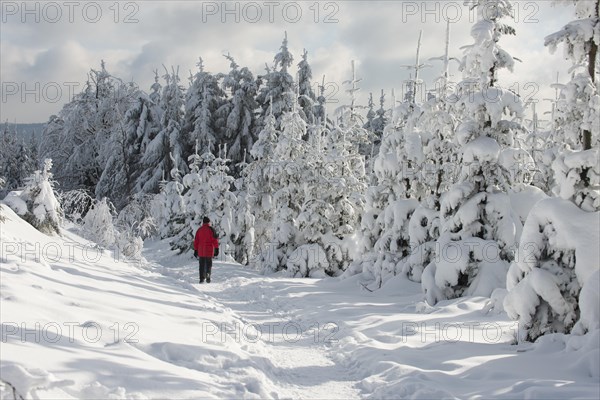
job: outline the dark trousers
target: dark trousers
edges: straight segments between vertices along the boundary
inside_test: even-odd
[[[212,266],[212,257],[199,257],[199,276],[200,282],[203,282],[206,278],[206,280],[210,281],[210,278]]]

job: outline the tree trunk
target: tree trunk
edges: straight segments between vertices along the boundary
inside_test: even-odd
[[[594,37],[590,41],[590,49],[588,55],[588,72],[590,76],[593,83],[595,83],[596,67],[596,60],[598,52],[598,44],[594,41]],[[583,150],[588,150],[592,148],[592,133],[588,130],[583,130]],[[600,0],[596,0],[595,18],[598,18],[600,14]]]

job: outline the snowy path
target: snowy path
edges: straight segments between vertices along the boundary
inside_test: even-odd
[[[234,342],[247,345],[248,352],[256,352],[270,361],[268,375],[277,388],[272,394],[277,398],[312,399],[351,399],[361,397],[349,370],[330,358],[331,344],[337,341],[337,323],[330,321],[311,320],[303,318],[305,302],[296,303],[289,296],[293,291],[303,292],[302,295],[316,296],[315,281],[279,278],[267,278],[253,271],[234,264],[215,262],[213,269],[213,281],[209,284],[196,284],[197,272],[192,261],[190,266],[168,269],[167,274],[175,273],[178,278],[193,285],[198,291],[212,297],[228,311],[239,317],[241,323],[223,323],[214,325],[211,321],[203,324],[204,336],[208,339],[216,339],[225,344]]]

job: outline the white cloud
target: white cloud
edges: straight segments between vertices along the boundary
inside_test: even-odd
[[[422,60],[443,53],[445,23],[442,17],[436,24],[435,16],[410,7],[421,8],[424,2],[389,1],[375,2],[368,1],[279,3],[272,11],[273,23],[269,22],[269,8],[262,2],[256,2],[260,7],[254,9],[246,3],[239,3],[239,23],[234,22],[234,15],[224,13],[220,2],[166,1],[119,2],[119,14],[115,15],[114,2],[99,2],[102,15],[98,22],[90,23],[91,8],[86,17],[82,12],[85,3],[73,13],[73,23],[68,21],[67,9],[63,9],[63,18],[53,24],[43,20],[37,24],[30,14],[22,24],[20,15],[8,15],[2,25],[1,50],[1,82],[20,82],[29,85],[35,81],[78,82],[82,85],[90,68],[97,68],[101,59],[105,60],[110,71],[126,80],[133,79],[143,88],[148,88],[154,79],[153,69],[179,65],[182,82],[187,83],[188,70],[195,71],[198,57],[203,57],[207,70],[214,72],[228,71],[228,62],[221,56],[229,51],[239,64],[250,67],[257,74],[264,73],[264,62],[271,64],[286,30],[296,63],[300,61],[303,47],[308,50],[315,81],[326,75],[326,80],[339,85],[349,77],[351,59],[357,60],[358,75],[363,78],[359,101],[365,103],[370,90],[378,96],[381,89],[399,91],[409,72],[399,66],[413,62],[419,30],[423,30]],[[555,70],[565,71],[560,54],[550,55],[543,46],[543,37],[559,28],[570,16],[566,8],[552,9],[544,2],[518,2],[520,22],[517,26],[520,35],[515,39],[503,41],[505,48],[525,62],[517,67],[515,76],[501,77],[508,82],[538,81],[541,90],[546,93],[555,76]],[[60,110],[61,102],[22,103],[17,95],[2,102],[0,118],[28,122],[46,121],[49,115]],[[460,22],[452,25],[451,53],[460,57],[460,46],[470,43],[470,15],[463,9]],[[439,72],[439,63],[422,73],[425,80],[432,80]],[[462,1],[437,3],[440,11],[452,4],[462,5]],[[523,24],[524,17],[539,18],[539,24]],[[346,97],[341,86],[336,97],[344,103]],[[290,22],[299,8],[303,15],[294,23]],[[338,23],[323,23],[327,16],[337,19]],[[128,14],[139,22],[123,23]],[[258,8],[262,13],[261,18],[256,18]]]

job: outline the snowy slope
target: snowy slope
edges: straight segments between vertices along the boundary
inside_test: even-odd
[[[432,308],[423,303],[419,285],[396,277],[375,293],[364,290],[357,277],[344,280],[291,279],[277,275],[265,277],[237,265],[217,262],[213,268],[213,284],[198,286],[194,259],[174,255],[163,242],[146,243],[145,262],[116,261],[112,252],[98,254],[80,237],[66,230],[61,237],[48,237],[37,232],[4,206],[7,222],[0,224],[2,247],[0,272],[2,339],[0,375],[26,397],[53,398],[310,398],[554,398],[596,398],[600,395],[597,350],[589,350],[589,340],[578,343],[562,335],[552,335],[533,345],[511,346],[515,325],[505,315],[489,312],[486,298],[470,298],[443,302]],[[5,384],[0,385],[0,398],[12,398],[12,389]],[[36,242],[43,257],[38,261],[34,260]],[[32,253],[20,254],[20,249],[35,249]]]

